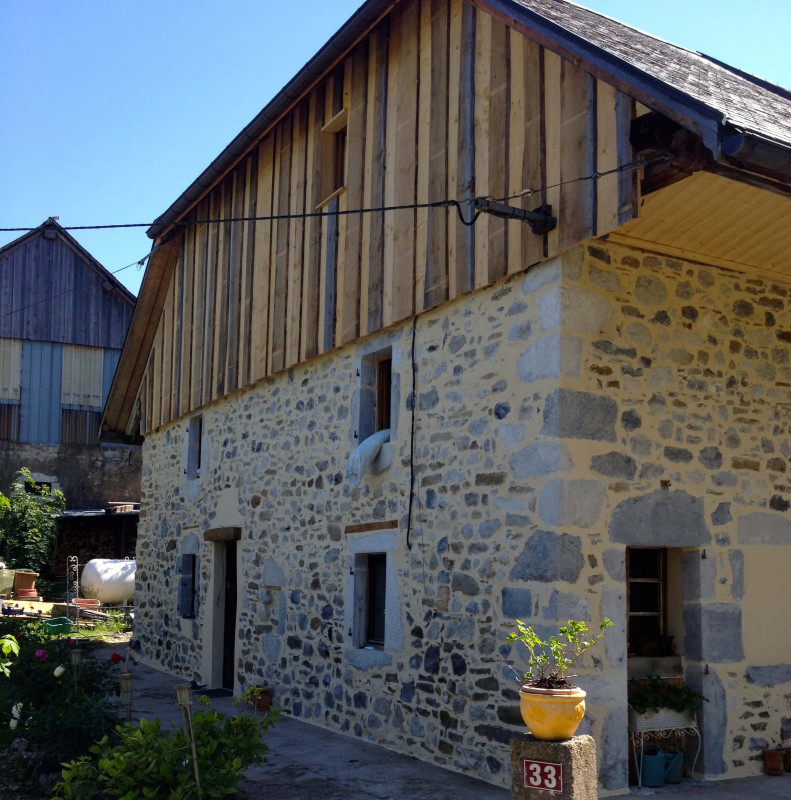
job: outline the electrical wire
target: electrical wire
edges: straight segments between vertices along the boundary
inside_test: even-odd
[[[462,224],[470,227],[478,218],[480,210],[469,219],[464,216],[464,206],[473,207],[477,198],[468,198],[461,200],[449,199],[431,202],[406,204],[328,211],[320,211],[254,216],[228,217],[212,219],[178,220],[166,221],[158,220],[154,222],[68,226],[60,226],[67,231],[124,229],[150,227],[154,225],[165,227],[178,227],[182,228],[200,225],[242,222],[257,222],[317,219],[358,214],[416,210],[436,208],[455,208]],[[498,202],[515,199],[588,180],[596,180],[613,174],[625,172],[658,162],[672,160],[673,156],[669,153],[663,153],[654,157],[624,164],[610,170],[603,171],[541,187],[524,189],[516,194],[499,198]],[[0,232],[31,232],[42,226],[34,227],[0,227]]]

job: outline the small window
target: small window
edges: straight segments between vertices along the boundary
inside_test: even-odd
[[[320,195],[322,199],[319,205],[324,205],[330,199],[341,191],[346,185],[347,120],[348,116],[347,110],[343,109],[337,114],[322,128],[321,137],[321,185]]]
[[[181,557],[179,573],[179,613],[182,618],[195,618],[197,609],[197,555],[193,554],[183,554]]]
[[[200,415],[190,419],[187,429],[188,440],[185,472],[188,479],[194,479],[199,478],[201,474],[202,454],[202,416]]]
[[[629,652],[637,656],[657,656],[664,655],[664,638],[667,633],[667,551],[663,548],[628,548],[626,555],[627,581],[627,615],[628,619],[627,632]]]
[[[360,401],[357,437],[360,443],[378,431],[389,429],[393,432],[392,407],[392,348],[386,348],[363,358],[360,365]]]
[[[378,359],[376,363],[376,387],[375,430],[377,431],[391,428],[391,389],[392,359],[389,354],[388,356]]]
[[[385,643],[385,611],[387,554],[383,553],[370,553],[356,555],[354,568],[355,580],[355,599],[354,644],[359,647],[368,647],[383,648]]]

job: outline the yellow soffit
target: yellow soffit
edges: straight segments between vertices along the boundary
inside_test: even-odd
[[[791,198],[707,172],[698,173],[645,197],[639,211],[639,217],[624,224],[608,236],[611,241],[744,272],[757,272],[784,280],[791,280]]]

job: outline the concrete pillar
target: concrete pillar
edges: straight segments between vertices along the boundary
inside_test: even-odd
[[[561,741],[549,741],[537,740],[529,733],[519,738],[511,740],[512,786],[512,799],[519,800],[597,800],[598,796],[598,779],[595,742],[591,735],[577,736]]]

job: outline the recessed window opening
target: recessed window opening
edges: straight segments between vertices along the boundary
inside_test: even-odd
[[[376,553],[367,555],[367,611],[366,644],[383,648],[385,640],[385,608],[386,586],[386,553]]]
[[[321,198],[320,207],[346,187],[347,127],[348,111],[343,109],[322,128],[321,137],[321,167],[320,194]]]
[[[201,474],[202,454],[202,415],[198,415],[189,420],[187,431],[188,441],[187,450],[186,467],[185,471],[187,479],[194,479],[199,478]]]
[[[355,437],[360,443],[380,430],[393,430],[392,409],[391,401],[393,384],[392,363],[392,349],[388,347],[361,358],[360,366],[360,394],[358,426]]]
[[[376,385],[375,408],[375,431],[389,429],[391,426],[391,391],[392,357],[388,355],[376,360]]]
[[[627,637],[629,653],[638,656],[653,656],[668,655],[667,618],[667,551],[663,548],[627,548],[626,555],[627,585]]]

